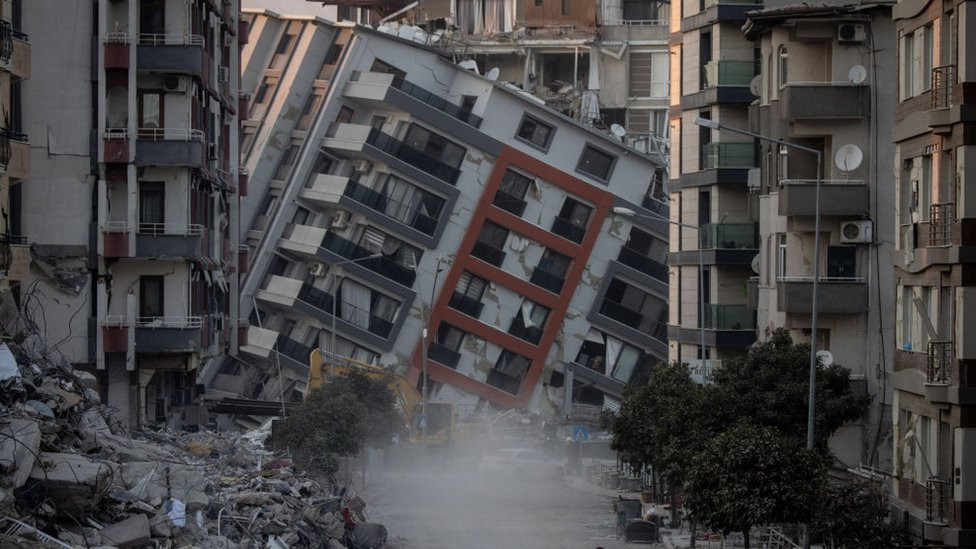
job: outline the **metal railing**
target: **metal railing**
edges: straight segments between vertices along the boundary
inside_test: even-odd
[[[414,228],[428,235],[433,235],[437,226],[437,219],[420,213],[418,206],[408,205],[367,187],[353,180],[349,180],[342,194],[357,201],[372,209],[382,213],[398,221]],[[392,204],[407,209],[406,215],[399,216],[388,214],[388,207]]]
[[[942,524],[948,524],[949,520],[949,496],[950,486],[948,482],[939,478],[931,477],[926,480],[925,487],[926,515],[926,521],[931,523]]]
[[[953,342],[949,341],[930,341],[927,345],[926,370],[926,383],[932,384],[947,385],[951,382],[951,370],[953,359]]]
[[[702,249],[758,249],[758,226],[754,223],[706,223],[701,226],[701,241]]]
[[[829,283],[861,283],[865,282],[865,277],[852,277],[830,276],[823,275],[818,277],[818,282]],[[780,282],[788,283],[793,282],[813,282],[814,276],[810,276],[778,276],[776,280]]]
[[[138,43],[141,45],[153,46],[168,45],[191,46],[204,46],[204,36],[193,34],[159,33],[138,33]]]
[[[475,318],[479,317],[484,305],[481,301],[460,293],[454,292],[451,297],[448,306]]]
[[[712,60],[701,67],[701,74],[703,87],[720,86],[749,86],[755,75],[756,66],[754,60]]]
[[[824,179],[820,181],[821,185],[846,185],[857,186],[866,184],[864,180],[856,179]],[[796,185],[797,186],[811,186],[816,185],[817,181],[816,179],[779,179],[779,185],[784,186]]]
[[[408,267],[384,256],[358,261],[359,264],[383,276],[408,287],[412,286],[416,276],[416,270]],[[321,247],[329,250],[347,259],[358,260],[373,255],[372,251],[366,248],[333,233],[327,233],[322,242]]]
[[[605,19],[602,24],[606,26],[665,26],[669,24],[669,20],[655,19]]]
[[[508,333],[533,344],[538,344],[542,336],[542,328],[538,326],[526,326],[522,318],[521,314],[516,314],[512,321],[508,331]]]
[[[621,248],[617,259],[619,262],[634,268],[652,277],[667,283],[668,277],[668,268],[666,263],[659,262],[649,257],[638,251],[625,246]]]
[[[517,216],[521,216],[524,212],[526,205],[527,205],[526,201],[499,188],[493,199],[493,205],[494,205]]]
[[[365,142],[427,173],[452,185],[456,184],[460,174],[460,170],[451,166],[432,156],[372,127]]]
[[[119,44],[128,44],[130,40],[129,39],[129,34],[126,32],[109,32],[105,34],[104,43]]]
[[[140,222],[138,225],[137,233],[142,235],[159,236],[165,236],[169,235],[178,236],[200,236],[203,232],[204,226],[199,224],[165,223],[156,223]]]
[[[758,0],[704,0],[704,5],[706,9],[714,6],[723,5],[757,5],[763,3]]]
[[[929,246],[947,246],[952,244],[953,237],[954,207],[954,203],[939,203],[930,205],[929,230]]]
[[[297,299],[306,303],[331,316],[333,307],[335,304],[333,295],[323,290],[316,288],[309,284],[302,284],[297,296]]]
[[[551,228],[551,232],[578,244],[581,243],[585,235],[586,230],[585,226],[581,226],[567,219],[558,216],[553,219],[553,223]]]
[[[933,68],[931,74],[931,109],[949,109],[953,104],[953,88],[956,82],[955,65],[946,65]]]
[[[427,354],[428,359],[433,360],[445,366],[452,368],[456,368],[460,358],[460,353],[449,348],[437,342],[431,342],[428,347]]]
[[[204,321],[204,317],[199,315],[179,316],[181,315],[171,315],[167,316],[138,316],[133,319],[136,327],[143,328],[193,329],[202,328]],[[106,315],[100,325],[108,327],[125,327],[130,325],[129,319],[124,315]]]
[[[205,136],[204,131],[197,129],[173,128],[137,128],[137,138],[141,140],[159,141],[163,140],[182,141],[203,141]]]
[[[500,390],[513,395],[518,395],[522,380],[499,371],[495,369],[491,369],[488,374],[485,383]]]
[[[471,253],[471,255],[498,267],[502,266],[506,253],[502,249],[496,248],[492,245],[482,241],[476,241],[473,246]]]
[[[478,129],[484,119],[463,108],[450,102],[439,96],[405,80],[401,77],[397,76],[393,78],[391,85],[395,88],[416,99],[450,116],[468,124]]]
[[[747,305],[727,304],[706,304],[705,315],[705,328],[711,330],[756,330],[756,320],[755,313]]]
[[[530,281],[534,284],[554,293],[559,294],[563,287],[565,281],[563,276],[552,273],[537,267],[531,272]]]
[[[8,63],[11,59],[13,47],[13,41],[12,43],[13,33],[10,21],[0,20],[0,62],[4,63]]]
[[[751,142],[715,142],[706,144],[702,149],[705,169],[724,168],[749,168],[756,167],[756,156],[755,143]]]
[[[102,136],[106,139],[126,139],[130,136],[127,128],[106,128]]]

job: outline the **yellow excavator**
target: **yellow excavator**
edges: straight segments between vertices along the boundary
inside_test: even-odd
[[[445,402],[427,402],[426,441],[423,432],[422,396],[405,377],[375,365],[343,357],[339,358],[334,365],[329,363],[320,349],[314,349],[310,356],[308,390],[322,387],[332,375],[346,375],[355,371],[374,379],[386,379],[396,395],[402,414],[409,429],[408,439],[411,445],[422,445],[445,448],[452,446],[458,434],[458,421],[455,403]]]

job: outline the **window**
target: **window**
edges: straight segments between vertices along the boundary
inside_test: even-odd
[[[511,394],[518,394],[521,382],[528,370],[531,362],[527,357],[511,351],[505,350],[500,355],[493,369],[489,372],[486,383]]]
[[[591,145],[586,145],[578,163],[577,170],[581,172],[603,181],[609,180],[616,157],[605,152]]]
[[[139,232],[145,234],[160,234],[164,233],[165,211],[165,184],[161,182],[144,182],[139,182]]]
[[[503,248],[508,236],[509,230],[491,221],[485,221],[480,231],[477,239],[472,250],[471,255],[496,266],[501,266],[506,255]]]
[[[441,212],[445,203],[444,199],[427,192],[412,184],[389,173],[383,184],[381,192],[385,203],[381,210],[387,215],[426,234],[431,235],[435,232]]]
[[[565,16],[569,15],[570,5],[570,1],[568,0],[561,0],[561,16]]]
[[[407,145],[424,153],[455,169],[460,167],[466,153],[466,149],[450,141],[442,136],[432,132],[421,126],[411,123],[404,140]]]
[[[400,79],[404,79],[406,75],[405,71],[401,70],[390,64],[379,59],[375,59],[370,69],[370,72],[388,74],[392,74]]]
[[[534,145],[544,150],[548,150],[554,130],[553,127],[538,120],[528,115],[525,115],[518,129],[517,137]]]
[[[301,116],[297,125],[297,130],[307,130],[310,126],[316,112],[317,112],[324,94],[324,89],[320,88],[313,88],[312,93],[310,93],[303,108]]]
[[[668,253],[668,246],[666,242],[633,226],[626,244],[621,250],[618,260],[623,263],[665,282],[667,281],[668,273],[666,264]]]
[[[658,339],[664,340],[667,336],[666,322],[667,318],[667,305],[664,300],[622,280],[614,278],[607,287],[600,313],[621,323]]]
[[[788,82],[788,51],[785,45],[779,47],[779,67],[778,82],[780,87],[785,86]]]
[[[787,236],[784,232],[777,235],[778,241],[777,270],[777,277],[782,278],[787,276]]]
[[[139,129],[155,129],[162,128],[163,120],[163,105],[162,92],[154,90],[139,90]]]
[[[141,0],[139,9],[140,17],[139,33],[144,34],[156,34],[160,35],[165,34],[165,21],[166,17],[165,6],[165,0]]]
[[[533,178],[524,175],[509,168],[504,175],[498,191],[510,196],[520,199],[524,199],[526,193],[529,187],[533,183]]]
[[[296,210],[294,217],[293,215],[292,224],[295,225],[305,225],[312,213],[307,209],[303,207],[299,206]]]
[[[277,181],[284,181],[289,174],[295,161],[301,145],[296,144],[292,144],[288,150],[282,155],[275,172],[273,179]]]
[[[667,134],[668,124],[667,111],[663,109],[654,109],[632,108],[626,110],[626,125],[628,132],[633,133],[646,134],[650,134],[662,139],[667,139]]]
[[[139,279],[139,316],[148,319],[164,316],[164,276],[141,276]]]
[[[333,43],[330,47],[325,57],[324,61],[324,65],[334,65],[338,60],[342,52],[343,48],[342,44],[337,44]]]
[[[900,95],[902,100],[912,98],[930,89],[933,60],[932,37],[932,26],[928,25],[902,35],[899,41],[900,69]]]
[[[701,125],[699,128],[699,169],[702,170],[709,166],[708,159],[710,152],[710,148],[712,131],[711,128]],[[710,111],[700,111],[699,117],[706,120],[711,120],[711,115]]]
[[[585,235],[585,229],[593,208],[572,198],[567,197],[558,215],[554,220],[552,228],[552,232],[579,244]]]
[[[561,278],[564,278],[571,262],[570,257],[550,249],[546,248],[536,269],[541,270]]]
[[[408,269],[416,269],[423,252],[418,248],[410,245],[396,238],[386,234],[368,225],[360,238],[359,245],[373,253],[382,253],[385,259]]]
[[[436,335],[436,342],[443,347],[452,351],[458,351],[464,340],[465,332],[443,321],[438,327]]]
[[[294,39],[294,35],[284,32],[280,39],[271,62],[270,68],[279,70],[285,67],[290,50],[289,47]]]
[[[629,345],[624,344],[621,348],[618,354],[617,359],[612,367],[611,376],[616,379],[625,383],[629,382],[640,361],[642,353],[637,349]]]
[[[668,96],[668,88],[669,52],[663,51],[661,52],[630,52],[630,59],[629,98],[663,98]]]
[[[449,302],[449,306],[473,317],[478,318],[483,307],[481,300],[484,293],[487,288],[488,284],[487,280],[476,276],[465,270],[461,276],[453,294]]]
[[[542,335],[542,331],[549,314],[550,309],[525,298],[513,318],[509,328],[508,333],[525,340],[536,345],[540,340]]]
[[[827,276],[838,278],[852,278],[856,277],[856,247],[852,246],[828,246],[827,253]]]

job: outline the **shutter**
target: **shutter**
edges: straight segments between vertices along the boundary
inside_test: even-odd
[[[630,55],[630,69],[629,96],[633,98],[640,97],[648,97],[650,94],[651,74],[652,68],[652,53],[648,52],[632,52]]]

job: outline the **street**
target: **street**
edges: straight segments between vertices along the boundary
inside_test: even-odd
[[[612,498],[571,487],[567,481],[542,481],[489,477],[477,474],[473,467],[453,466],[441,463],[424,468],[410,469],[389,469],[374,473],[365,495],[369,520],[382,523],[388,528],[391,549],[485,549],[514,548],[537,549],[593,549],[599,546],[609,549],[620,549],[629,545],[615,537],[615,517],[611,510]]]

